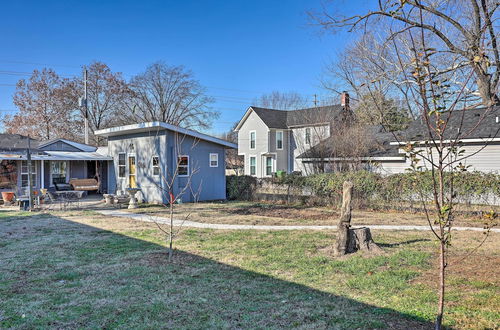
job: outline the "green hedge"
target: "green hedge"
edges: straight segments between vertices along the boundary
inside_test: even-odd
[[[232,200],[252,200],[255,190],[257,183],[257,178],[250,176],[238,176],[232,175],[226,177],[226,193],[227,199]]]
[[[343,182],[348,180],[354,182],[354,201],[360,206],[377,208],[381,207],[393,209],[406,209],[419,206],[422,194],[425,199],[432,200],[433,192],[432,172],[404,173],[385,176],[367,171],[358,171],[356,172],[342,172],[318,174],[305,177],[294,175],[287,175],[282,178],[274,178],[273,183],[298,187],[307,187],[312,191],[315,198],[311,198],[311,203],[332,205],[337,206],[341,204]],[[477,172],[459,172],[461,173],[448,174],[444,184],[448,186],[452,175],[454,175],[454,182],[455,200],[462,204],[481,203],[487,204],[487,199],[500,198],[500,175],[496,174]],[[252,177],[228,177],[228,199],[251,199],[254,195],[248,191],[255,191],[257,181]]]

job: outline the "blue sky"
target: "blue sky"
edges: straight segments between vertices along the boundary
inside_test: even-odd
[[[320,79],[324,66],[345,44],[350,37],[347,33],[331,35],[320,35],[319,30],[308,25],[306,11],[320,8],[320,1],[291,0],[287,1],[143,1],[2,1],[0,27],[0,109],[2,113],[15,109],[12,100],[16,80],[28,77],[22,74],[36,68],[51,67],[63,76],[80,75],[82,65],[98,60],[107,63],[113,71],[122,72],[126,78],[143,71],[148,64],[160,60],[176,65],[183,65],[194,72],[196,78],[208,89],[207,94],[215,97],[217,102],[212,106],[222,114],[208,133],[219,133],[227,130],[233,122],[237,121],[254,99],[273,90],[298,92],[312,98],[315,93],[325,95],[326,91],[321,88]],[[337,2],[348,3],[353,7],[352,1]]]

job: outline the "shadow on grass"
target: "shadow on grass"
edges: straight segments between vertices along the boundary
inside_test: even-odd
[[[43,328],[47,327],[66,328],[82,327],[103,328],[125,327],[134,328],[281,328],[297,327],[318,328],[364,328],[423,329],[432,328],[432,324],[414,316],[360,302],[222,263],[183,251],[176,251],[173,264],[166,261],[166,250],[163,246],[98,228],[55,217],[28,217],[24,215],[7,221],[0,216],[0,239],[6,243],[0,251],[2,270],[0,274],[0,327]]]
[[[390,248],[402,246],[420,242],[425,242],[432,241],[429,239],[411,239],[413,240],[408,240],[403,242],[393,243],[376,243],[381,247],[385,247]]]

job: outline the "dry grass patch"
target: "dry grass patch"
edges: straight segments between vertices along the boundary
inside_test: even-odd
[[[339,216],[338,210],[326,207],[310,207],[294,205],[284,205],[268,203],[240,202],[216,202],[212,203],[182,204],[176,206],[175,217],[179,219],[189,218],[188,220],[206,223],[258,225],[335,225]],[[418,225],[427,226],[428,222],[423,214],[417,213],[408,213],[393,211],[354,210],[352,224],[357,225],[373,225],[377,224],[390,225]],[[455,226],[483,227],[485,221],[479,216],[457,216]],[[144,205],[140,208],[131,212],[168,217],[168,210],[164,207],[156,205]]]

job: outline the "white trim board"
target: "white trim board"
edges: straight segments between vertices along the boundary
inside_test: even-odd
[[[448,140],[443,140],[443,143],[459,142],[476,143],[500,142],[500,138],[498,137],[496,138],[472,138],[468,139]],[[405,145],[409,143],[412,144],[423,144],[423,145],[432,143],[432,139],[426,141],[422,140],[406,141],[394,142],[390,142],[390,145]],[[438,141],[440,140],[435,140]]]

